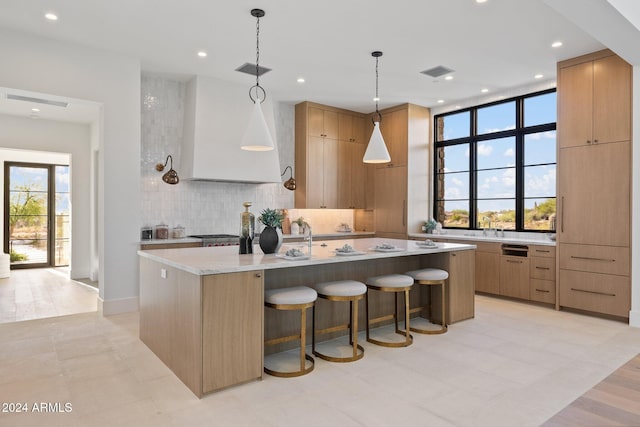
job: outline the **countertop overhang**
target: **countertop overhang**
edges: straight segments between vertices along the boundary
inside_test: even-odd
[[[450,233],[438,234],[416,233],[410,233],[408,237],[424,239],[441,239],[467,241],[490,242],[515,244],[526,245],[556,246],[556,242],[549,239],[545,236],[543,236],[539,239],[528,237],[502,237],[475,235],[456,234]]]
[[[314,242],[311,251],[311,255],[308,259],[292,260],[283,259],[275,254],[263,254],[258,245],[254,246],[254,254],[239,255],[237,246],[207,247],[173,249],[139,250],[137,255],[197,275],[206,275],[296,267],[377,259],[451,252],[462,250],[473,250],[477,248],[474,244],[444,243],[439,243],[437,248],[426,248],[418,245],[418,241],[380,238],[362,238],[358,239],[333,240],[324,243]],[[349,245],[363,254],[344,256],[336,255],[335,250],[345,244]],[[280,254],[284,254],[289,249],[296,247],[308,254],[308,243],[284,243],[280,249]],[[399,251],[387,252],[380,252],[375,250],[375,246],[388,243],[397,247]]]

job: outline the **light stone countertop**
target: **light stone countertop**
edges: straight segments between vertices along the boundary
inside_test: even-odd
[[[505,243],[525,245],[533,245],[556,246],[556,242],[551,240],[545,235],[540,235],[540,238],[528,237],[520,237],[508,236],[504,237],[482,236],[480,231],[478,235],[471,235],[447,233],[443,234],[411,233],[410,233],[408,237],[424,239],[441,239],[467,241],[490,242]]]
[[[286,251],[295,247],[308,254],[308,245],[304,243],[284,243],[280,249],[280,254],[263,254],[258,245],[254,246],[255,254],[239,255],[237,246],[187,248],[177,249],[160,249],[148,251],[139,250],[138,255],[196,275],[204,275],[273,269],[356,261],[457,251],[476,249],[474,244],[440,243],[437,248],[421,248],[416,241],[378,238],[360,238],[328,241],[324,245],[320,242],[314,242],[311,252],[311,257],[305,259],[289,260],[282,258]],[[343,246],[347,243],[362,254],[342,256],[335,253],[335,249]],[[390,243],[397,247],[399,251],[389,252],[380,252],[375,250],[376,246],[383,243]]]
[[[202,239],[198,238],[186,237],[184,238],[157,239],[139,240],[141,245],[171,244],[184,243],[201,243]]]
[[[347,239],[353,236],[369,236],[373,237],[376,232],[370,231],[366,232],[362,231],[352,231],[350,232],[342,232],[324,233],[312,234],[313,240],[322,240],[323,238],[336,237],[341,237]],[[303,238],[307,236],[303,234],[283,234],[283,238],[285,241],[289,239]]]

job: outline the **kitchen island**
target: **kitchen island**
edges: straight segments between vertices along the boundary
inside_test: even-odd
[[[140,261],[140,338],[197,396],[263,377],[264,339],[295,333],[298,322],[296,313],[273,313],[263,307],[263,290],[313,284],[323,281],[346,279],[365,281],[368,276],[402,272],[425,267],[438,267],[447,270],[450,275],[447,286],[447,323],[453,323],[473,317],[475,246],[467,244],[442,243],[436,248],[420,247],[416,241],[367,238],[333,241],[325,243],[314,242],[309,256],[304,259],[288,260],[281,257],[286,250],[295,247],[309,254],[308,244],[293,243],[283,245],[279,254],[263,255],[257,246],[253,255],[238,255],[238,247],[211,247],[139,251]],[[349,311],[340,306],[317,301],[318,328],[347,321]],[[393,312],[393,299],[375,292],[370,297],[371,316],[376,317]],[[416,286],[411,295],[411,307],[428,303],[428,294]],[[350,244],[360,254],[345,256],[336,255],[335,248]],[[376,245],[391,243],[398,250],[385,252],[375,251]],[[283,343],[268,350],[275,352],[294,347],[297,343]],[[321,337],[329,340],[345,332],[340,332]],[[434,317],[441,320],[441,313],[434,309]],[[364,310],[358,324],[365,325]],[[435,291],[432,296],[437,302],[440,298]]]

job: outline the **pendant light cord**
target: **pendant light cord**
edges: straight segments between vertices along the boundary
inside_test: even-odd
[[[259,81],[260,68],[259,67],[259,58],[260,54],[259,47],[260,23],[260,17],[265,15],[263,10],[259,9],[253,9],[250,14],[256,18],[256,61],[255,68],[256,84],[249,89],[249,97],[255,104],[258,100],[261,103],[266,100],[266,91],[260,86]],[[255,88],[255,100],[252,94],[252,92]],[[259,95],[261,90],[262,94],[262,99]]]
[[[378,60],[379,58],[380,57],[376,56],[376,66],[375,70],[376,76],[376,97],[375,95],[376,103],[376,114],[377,112],[379,116],[380,115],[378,105],[379,98],[378,93]]]
[[[257,17],[256,24],[256,86],[260,88],[259,81],[259,41],[260,23],[260,19],[261,18]]]

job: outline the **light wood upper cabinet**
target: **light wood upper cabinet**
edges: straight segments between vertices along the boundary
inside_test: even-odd
[[[361,114],[318,104],[304,102],[296,105],[295,146],[295,174],[297,182],[295,201],[295,208],[365,208],[367,186],[373,187],[373,182],[366,184],[363,177],[364,171],[362,161],[365,146],[355,141],[362,138],[364,118]]]
[[[409,110],[406,108],[388,112],[383,112],[382,116],[382,120],[380,124],[380,129],[391,158],[390,163],[376,165],[379,168],[394,167],[407,165],[407,161],[409,130]]]
[[[575,243],[597,245],[624,246],[628,247],[630,243],[630,153],[630,142],[622,142],[561,149],[558,166],[559,178],[558,200],[559,204],[558,241],[562,243]]]
[[[376,169],[375,174],[375,179],[376,197],[375,201],[376,217],[376,234],[392,233],[406,236],[407,232],[406,212],[407,206],[407,167],[395,167],[391,168]]]
[[[325,137],[332,139],[338,139],[338,112],[312,107],[308,107],[308,132],[309,136]]]
[[[365,140],[365,133],[364,118],[360,116],[356,116],[348,113],[338,113],[338,123],[339,139],[342,141],[356,142],[361,144],[369,142]]]
[[[562,62],[558,66],[558,135],[560,148],[630,140],[631,136],[631,92],[632,70],[630,65],[609,51],[602,51],[595,54]]]

